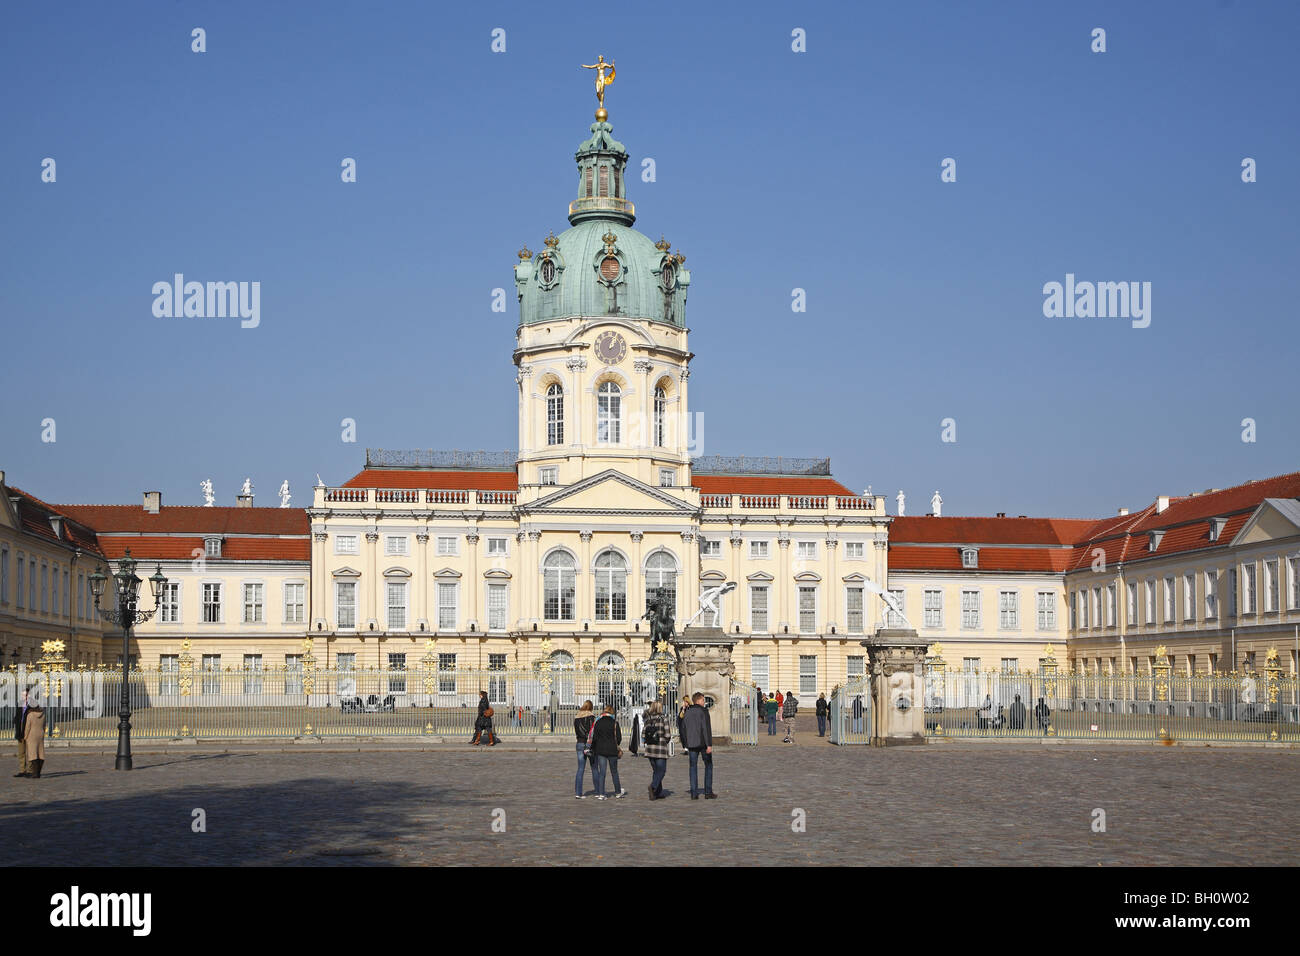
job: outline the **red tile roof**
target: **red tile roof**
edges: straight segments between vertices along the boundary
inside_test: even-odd
[[[504,490],[518,490],[518,480],[515,471],[504,472],[469,470],[437,470],[365,469],[344,483],[343,487],[447,489]]]
[[[929,543],[982,545],[1016,544],[1071,545],[1096,524],[1095,520],[1087,519],[904,516],[894,518],[889,529],[890,544]]]
[[[170,534],[187,534],[194,535],[285,534],[308,535],[310,528],[305,510],[294,508],[258,508],[183,506],[162,506],[158,514],[149,514],[139,505],[58,505],[60,510],[102,534],[120,532],[161,535]]]
[[[804,495],[823,495],[856,496],[854,492],[831,477],[815,476],[757,476],[718,474],[697,475],[692,476],[692,484],[705,494]]]
[[[1058,573],[1065,571],[1073,552],[1067,548],[1048,548],[1016,547],[1012,548],[980,547],[978,557],[978,568],[966,570]],[[889,565],[891,573],[895,571],[963,571],[960,550],[956,547],[938,547],[895,545],[891,543],[889,549]]]
[[[205,545],[203,537],[177,536],[153,536],[118,534],[101,536],[100,540],[105,557],[114,559],[122,557],[128,548],[133,557],[141,561],[156,560],[189,560],[204,553]],[[223,540],[222,558],[228,560],[277,560],[310,561],[310,540],[306,538],[244,537],[228,537]]]
[[[8,491],[19,498],[17,511],[20,524],[27,533],[95,554],[101,553],[93,530],[82,523],[79,519],[56,506],[51,505],[13,486],[6,486]],[[57,534],[50,520],[51,516],[62,519]]]

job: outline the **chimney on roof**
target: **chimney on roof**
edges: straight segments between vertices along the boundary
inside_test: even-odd
[[[1000,518],[1004,518],[1006,517],[1006,513],[1002,512],[996,513],[996,517]]]
[[[157,515],[159,513],[161,505],[161,493],[158,491],[147,491],[143,493],[143,509],[145,513]]]
[[[1169,508],[1170,500],[1170,496],[1158,496],[1156,503],[1156,508],[1157,514],[1163,513],[1165,511]]]
[[[1127,516],[1129,513],[1129,509],[1126,507],[1122,507],[1118,509],[1117,515],[1122,516]]]
[[[254,496],[251,494],[241,494],[237,496],[237,507],[242,508],[249,508],[253,507],[253,500]]]

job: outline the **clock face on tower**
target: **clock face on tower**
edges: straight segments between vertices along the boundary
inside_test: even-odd
[[[614,331],[607,331],[600,334],[595,341],[594,350],[596,357],[607,365],[615,365],[622,361],[627,351],[626,342],[620,334]]]

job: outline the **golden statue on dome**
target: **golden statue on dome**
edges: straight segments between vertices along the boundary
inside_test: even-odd
[[[608,118],[604,103],[605,88],[616,80],[616,71],[614,61],[605,62],[602,55],[598,55],[598,63],[589,65],[580,65],[583,68],[596,70],[595,86],[599,107],[595,115],[598,121],[603,122]]]

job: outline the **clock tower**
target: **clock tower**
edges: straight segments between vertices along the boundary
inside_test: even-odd
[[[568,207],[569,229],[546,237],[539,252],[521,248],[514,275],[520,311],[513,358],[518,370],[518,477],[521,496],[528,498],[550,494],[550,485],[568,486],[611,469],[650,486],[691,492],[688,384],[690,359],[684,313],[690,280],[684,257],[662,237],[657,243],[633,228],[637,212],[626,196],[628,152],[613,136],[603,105],[577,153],[577,196]]]

